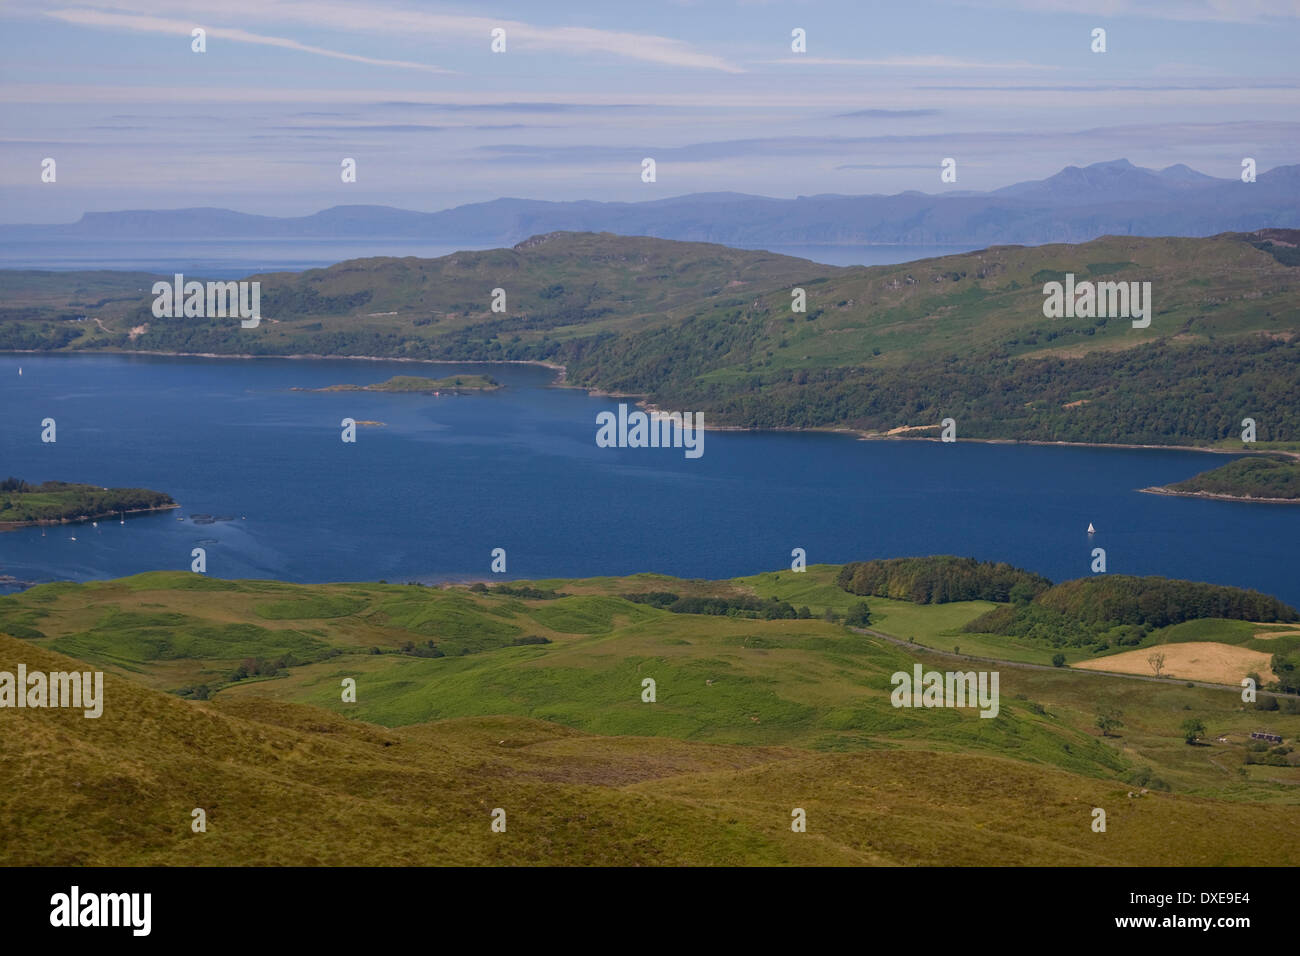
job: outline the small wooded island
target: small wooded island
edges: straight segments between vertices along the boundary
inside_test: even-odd
[[[439,379],[415,376],[395,376],[385,382],[361,386],[349,384],[335,385],[316,389],[296,388],[292,390],[322,392],[349,391],[366,391],[420,393],[434,393],[447,392],[455,394],[463,392],[495,390],[502,387],[499,382],[489,376],[481,375],[458,375]]]
[[[1153,493],[1275,503],[1286,502],[1300,503],[1300,459],[1262,456],[1239,459],[1186,480],[1166,486],[1141,489]]]
[[[179,506],[168,494],[140,488],[105,488],[95,485],[50,481],[35,486],[13,476],[0,483],[0,530],[12,530],[33,525],[69,523],[99,519],[114,516],[171,509]]]

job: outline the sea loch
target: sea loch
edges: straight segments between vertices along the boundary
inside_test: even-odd
[[[442,581],[492,578],[491,551],[506,548],[511,579],[657,572],[714,579],[789,567],[792,548],[804,548],[810,564],[941,552],[1010,562],[1059,580],[1089,575],[1093,548],[1106,548],[1108,574],[1153,574],[1254,588],[1300,605],[1300,507],[1144,495],[1136,489],[1180,480],[1230,460],[1225,456],[1184,451],[917,441],[860,441],[846,434],[712,431],[707,456],[689,460],[679,453],[595,447],[592,424],[598,411],[616,412],[617,400],[550,385],[554,371],[523,365],[448,365],[356,360],[220,359],[127,355],[0,355],[0,475],[157,489],[182,504],[174,511],[88,525],[0,533],[0,574],[21,582],[111,578],[157,569],[189,570],[194,547],[204,548],[209,577],[332,580]],[[488,373],[507,387],[468,395],[291,391],[350,382],[368,384],[402,374],[447,375]],[[355,445],[339,442],[338,422],[344,417],[385,423],[359,432]],[[57,418],[59,441],[41,443],[40,421]]]

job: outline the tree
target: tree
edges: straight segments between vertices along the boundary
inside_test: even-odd
[[[854,604],[848,612],[845,619],[845,623],[850,626],[865,627],[869,625],[871,621],[869,606],[866,601],[859,601]]]
[[[1147,657],[1147,662],[1153,669],[1157,678],[1160,676],[1165,663],[1166,657],[1165,653],[1161,652],[1156,652]]]
[[[1104,737],[1112,736],[1111,732],[1123,726],[1123,722],[1121,719],[1121,712],[1117,709],[1113,708],[1110,708],[1099,711],[1096,717],[1096,725],[1101,731]]]
[[[1066,658],[1064,654],[1058,652],[1052,656],[1052,667],[1064,667],[1066,663]]]
[[[1202,721],[1197,718],[1189,718],[1182,723],[1181,728],[1184,734],[1185,742],[1189,745],[1195,744],[1200,737],[1205,733],[1205,727]]]
[[[1300,676],[1297,672],[1296,662],[1281,654],[1274,654],[1270,661],[1271,669],[1277,678],[1277,689],[1287,693],[1294,693],[1300,689]]]
[[[1037,591],[1033,585],[1026,581],[1021,581],[1016,584],[1010,589],[1009,596],[1011,603],[1018,605],[1024,605],[1029,603],[1036,595]]]

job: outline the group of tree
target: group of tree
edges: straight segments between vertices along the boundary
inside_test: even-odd
[[[440,658],[445,656],[432,639],[426,640],[421,646],[412,641],[405,641],[401,647],[401,652],[406,655],[424,658]]]
[[[621,595],[624,599],[635,603],[646,604],[675,613],[712,615],[771,620],[782,619],[807,619],[812,617],[809,607],[796,609],[793,605],[775,598],[760,598],[743,595],[713,596],[682,596],[672,592],[641,592]]]
[[[557,591],[553,589],[544,589],[526,585],[517,586],[502,584],[491,588],[491,593],[500,594],[533,600],[553,600],[570,596],[566,593]]]
[[[1254,590],[1153,576],[1134,576],[1106,574],[1062,582],[1039,594],[1034,603],[1085,624],[1136,625],[1158,628],[1200,618],[1220,618],[1266,622],[1300,622],[1300,612],[1273,597]]]
[[[844,565],[837,578],[837,586],[853,594],[870,595],[922,604],[932,604],[975,600],[1026,603],[1052,586],[1049,579],[1002,562],[990,562],[947,555],[899,558],[854,562]]]
[[[1300,499],[1300,460],[1268,456],[1242,458],[1168,487],[1183,492],[1197,492],[1244,497],[1290,499]]]
[[[1300,440],[1300,406],[1293,401],[1294,370],[1300,363],[1300,340],[1248,339],[1176,344],[1158,341],[1120,352],[1100,351],[1077,357],[1029,357],[1010,344],[970,354],[914,354],[902,361],[813,367],[767,357],[761,328],[721,315],[625,336],[556,341],[545,357],[568,367],[570,382],[648,395],[654,403],[706,410],[721,422],[757,428],[807,428],[839,425],[881,432],[900,425],[934,425],[946,416],[957,419],[962,437],[1139,444],[1207,443],[1239,437],[1244,407],[1268,426],[1260,440]]]
[[[1030,601],[996,608],[965,624],[964,630],[975,633],[992,633],[1036,641],[1054,647],[1075,646],[1102,650],[1112,646],[1139,645],[1155,629],[1195,619],[1214,618],[1268,622],[1290,622],[1300,620],[1300,612],[1271,596],[1252,590],[1151,576],[1140,577],[1109,574],[1063,582],[1041,592]]]
[[[963,629],[969,632],[999,634],[1036,642],[1051,648],[1072,647],[1089,648],[1094,654],[1114,646],[1141,645],[1156,629],[1194,619],[1217,618],[1265,622],[1293,622],[1300,619],[1296,610],[1268,595],[1242,589],[1156,577],[1108,575],[1066,582],[1052,587],[1028,603],[998,607],[968,622]],[[1275,692],[1300,694],[1300,651],[1289,650],[1273,653],[1269,664],[1274,677],[1268,681],[1251,674],[1257,687]],[[1158,646],[1146,657],[1154,676],[1162,677],[1166,656]],[[1058,651],[1052,659],[1053,666],[1065,666],[1066,656]]]
[[[1300,649],[1289,654],[1279,653],[1273,654],[1270,659],[1270,667],[1277,680],[1266,685],[1269,689],[1291,694],[1300,694]]]
[[[236,682],[254,677],[264,677],[283,676],[287,669],[303,663],[292,654],[284,654],[274,658],[247,658],[242,661],[229,676],[229,681]]]
[[[18,478],[8,477],[0,486],[0,522],[17,522],[73,520],[162,507],[175,503],[169,495],[142,488],[104,488],[92,485],[50,481],[35,485]]]

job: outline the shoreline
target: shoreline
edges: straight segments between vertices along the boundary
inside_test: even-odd
[[[0,532],[21,530],[27,528],[42,526],[54,526],[83,523],[100,520],[114,516],[154,513],[181,508],[180,503],[173,503],[152,508],[117,510],[74,518],[48,519],[41,519],[17,522],[0,521]]]
[[[964,438],[956,441],[991,444],[1014,444],[1069,447],[1187,451],[1234,455],[1282,455],[1300,459],[1300,452],[1274,449],[1263,449],[1256,451],[1231,449],[1212,446],[1145,444],[1099,443],[1039,440],[1029,439],[998,439]],[[858,432],[859,437],[864,440],[940,441],[936,438],[908,438],[901,436],[892,436],[876,433]]]
[[[12,349],[0,350],[0,354],[67,355],[147,355],[171,357],[226,359],[350,360],[451,365],[497,365],[501,364],[530,365],[548,368],[559,373],[555,383],[563,382],[567,373],[566,366],[540,360],[457,360],[355,355],[330,355],[307,353],[272,355],[241,353],[198,353],[169,351],[104,348],[100,349],[53,350],[22,350]]]
[[[643,393],[619,393],[567,382],[567,366],[541,360],[456,360],[350,355],[325,355],[309,353],[296,353],[288,355],[257,355],[241,353],[196,353],[168,351],[105,349],[82,349],[69,351],[49,350],[0,350],[0,354],[73,355],[151,355],[169,357],[237,359],[350,360],[448,365],[528,365],[546,368],[558,373],[549,386],[584,390],[591,396],[625,399],[641,399],[634,404],[647,411],[662,411],[661,407],[648,401]],[[1300,452],[1280,449],[1241,450],[1209,446],[1149,444],[1099,443],[1006,438],[958,438],[957,442],[1065,447],[1189,451],[1216,454],[1239,455],[1279,455],[1300,459]],[[702,426],[705,431],[820,433],[851,435],[861,441],[940,441],[938,437],[894,435],[842,426],[787,427],[767,428],[724,424]],[[912,426],[919,429],[938,428],[938,425]],[[1246,500],[1263,501],[1267,499],[1241,499],[1228,496],[1228,500]]]
[[[290,391],[317,393],[336,393],[361,391],[394,394],[436,395],[442,393],[463,395],[502,390],[505,386],[500,385],[472,386],[439,385],[436,389],[432,386],[425,388],[399,389],[383,388],[381,384],[367,386],[347,385],[336,385],[319,388],[297,387],[289,387]]]
[[[1232,495],[1202,491],[1191,492],[1174,490],[1163,486],[1153,486],[1137,490],[1143,493],[1155,494],[1168,496],[1198,498],[1209,500],[1279,504],[1300,504],[1300,498],[1266,498]]]
[[[1169,450],[1231,455],[1279,455],[1300,459],[1300,452],[1280,449],[1241,450],[1212,446],[1145,444],[1103,443],[1007,438],[957,438],[955,442],[966,443],[1020,445],[1052,447],[1105,448],[1127,450]],[[940,437],[884,433],[853,428],[846,426],[780,427],[770,428],[723,424],[702,426],[705,431],[800,433],[818,433],[848,435],[862,441],[941,442]],[[606,392],[587,388],[589,394],[620,398],[633,398],[637,396]],[[662,407],[646,400],[635,402],[638,407],[648,411],[663,411]],[[908,431],[938,429],[939,425],[926,426],[909,426]],[[1291,499],[1269,499],[1286,501]]]

